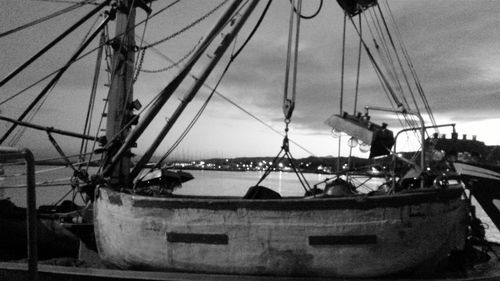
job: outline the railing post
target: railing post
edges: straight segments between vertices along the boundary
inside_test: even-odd
[[[29,149],[20,149],[8,147],[0,147],[0,163],[16,159],[24,159],[26,162],[27,186],[27,232],[28,240],[27,244],[28,260],[28,268],[29,280],[34,281],[38,281],[38,258],[37,235],[37,229],[36,225],[37,219],[36,207],[35,170],[34,157],[32,153]]]
[[[24,153],[26,162],[27,176],[27,214],[28,218],[27,222],[28,228],[28,267],[30,280],[34,281],[38,280],[38,256],[37,229],[36,225],[37,221],[36,205],[35,172],[34,157],[31,151],[25,148]]]
[[[419,112],[414,112],[406,110],[396,110],[389,108],[385,108],[373,106],[365,106],[366,113],[368,114],[369,109],[370,110],[374,110],[381,111],[398,113],[405,114],[410,114],[416,116],[419,120],[421,124],[420,131],[421,129],[421,158],[420,160],[421,172],[425,171],[425,127],[425,122],[423,118]],[[425,178],[421,177],[420,184],[420,188],[424,188],[424,179]]]

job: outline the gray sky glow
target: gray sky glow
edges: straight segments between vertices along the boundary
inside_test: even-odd
[[[456,122],[459,134],[477,135],[479,139],[491,145],[500,145],[500,134],[496,133],[500,120],[500,2],[490,0],[388,0],[389,4],[438,123]],[[290,137],[318,156],[337,155],[338,140],[331,137],[330,130],[323,122],[332,114],[339,112],[340,75],[343,14],[336,1],[325,0],[322,11],[315,19],[302,21],[298,73],[297,102],[290,129]],[[290,6],[287,0],[274,1],[266,18],[255,36],[231,67],[218,90],[244,108],[280,131],[284,129],[281,105],[283,91],[288,20]],[[215,95],[202,117],[177,151],[177,156],[193,158],[208,157],[271,156],[279,151],[282,138],[221,98]],[[48,98],[34,123],[75,131],[82,131],[96,55],[92,54],[71,68]],[[87,6],[40,25],[0,39],[1,78],[6,75],[40,49],[93,7]],[[94,17],[83,27],[22,74],[0,89],[1,101],[61,66],[69,57],[94,22]],[[165,12],[149,21],[145,37],[149,43],[163,38],[187,25],[222,1],[183,0]],[[0,13],[0,33],[68,6],[64,3],[20,0],[7,0],[2,2]],[[219,11],[205,21],[173,39],[157,46],[160,51],[175,61],[188,52],[208,30],[221,12]],[[363,53],[358,110],[366,105],[389,106],[372,67]],[[178,69],[155,74],[141,73],[135,88],[135,95],[144,105],[168,83]],[[353,111],[352,98],[358,41],[352,28],[349,24],[347,30],[345,110]],[[139,147],[143,150],[168,117],[192,81],[188,78],[154,124],[139,141]],[[194,115],[208,94],[208,90],[204,88],[190,106],[171,136],[167,137],[159,152],[165,151]],[[2,114],[16,118],[27,101],[41,91],[40,85],[0,107]],[[27,139],[18,145],[33,148],[42,155],[53,150],[44,133],[26,132]],[[171,64],[150,50],[145,57],[143,68],[155,70]],[[242,43],[253,26],[267,1],[262,1],[237,40],[238,46]],[[320,0],[308,0],[303,3],[304,15],[314,12]],[[228,59],[227,55],[207,83],[213,87]],[[57,136],[65,150],[79,148],[67,138]],[[106,74],[102,72],[99,90],[100,99],[106,94]],[[157,11],[173,1],[160,0],[153,3],[153,11]],[[292,154],[296,157],[306,157],[307,153],[292,145]],[[377,123],[387,122],[383,115],[378,115]],[[2,133],[8,125],[2,122],[0,128]],[[138,11],[139,20],[144,18],[144,12]],[[137,29],[138,36],[142,34],[142,26]],[[385,8],[385,0],[380,3]]]

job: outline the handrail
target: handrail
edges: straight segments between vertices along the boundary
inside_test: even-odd
[[[366,113],[367,115],[369,110],[373,110],[389,112],[405,114],[409,114],[417,116],[421,124],[420,130],[421,138],[421,154],[420,163],[421,171],[424,171],[425,167],[425,145],[424,147],[425,139],[425,122],[422,116],[419,111],[415,112],[406,110],[404,108],[400,110],[396,110],[388,108],[384,108],[373,106],[365,106]],[[424,179],[425,178],[421,177],[420,182],[420,188],[424,188]]]
[[[4,163],[10,160],[15,160],[24,159],[26,163],[27,185],[27,233],[28,269],[29,280],[34,281],[38,280],[38,250],[37,246],[36,207],[35,172],[34,156],[30,150],[25,148],[16,148],[0,146],[0,163]]]
[[[397,143],[397,139],[400,134],[404,132],[410,131],[425,130],[434,128],[449,127],[453,127],[453,131],[455,131],[455,127],[456,125],[455,123],[451,123],[449,124],[433,125],[429,126],[410,128],[408,128],[400,130],[396,135],[394,139],[393,152],[394,167],[393,168],[395,171],[396,164],[395,159],[397,156],[397,152],[396,147]],[[395,188],[396,180],[395,176],[393,176],[392,186],[393,190]],[[424,151],[422,149],[422,155],[424,155]],[[422,147],[426,144],[422,143]],[[424,168],[422,166],[422,172]]]
[[[404,132],[411,131],[416,131],[421,130],[421,127],[417,127],[413,128],[408,128],[400,130],[396,135],[394,139],[395,139],[395,142],[393,148],[394,153],[396,153],[396,149],[397,139],[400,134]],[[424,129],[429,129],[445,127],[453,127],[453,129],[455,129],[456,123],[450,123],[448,124],[444,124],[428,126],[425,126]]]

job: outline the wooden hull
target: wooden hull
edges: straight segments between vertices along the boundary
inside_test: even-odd
[[[95,204],[95,229],[98,251],[103,261],[118,268],[234,274],[305,276],[371,277],[413,272],[417,270],[429,271],[452,250],[463,248],[466,234],[467,206],[461,199],[462,189],[431,190],[388,196],[310,199],[247,200],[233,198],[156,198],[120,193],[107,188],[101,188]]]

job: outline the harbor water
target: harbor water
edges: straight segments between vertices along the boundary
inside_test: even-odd
[[[213,196],[243,196],[249,187],[257,184],[263,173],[254,171],[241,172],[208,170],[189,170],[194,179],[183,184],[182,188],[175,191],[176,194]],[[53,204],[62,199],[65,194],[65,199],[71,200],[73,196],[77,204],[84,204],[78,193],[72,191],[69,185],[72,173],[71,169],[55,166],[36,166],[37,195],[37,206]],[[25,184],[24,166],[20,165],[5,166],[5,177],[0,183],[4,187],[13,187],[5,189],[0,189],[0,197],[9,198],[18,206],[26,206],[26,188],[17,186]],[[303,196],[304,188],[298,180],[296,174],[284,172],[273,172],[259,184],[270,188],[284,196]],[[472,202],[476,207],[477,215],[485,225],[487,240],[500,243],[500,232],[482,209],[473,198]],[[303,174],[311,187],[316,184],[320,184],[318,187],[323,187],[320,183],[332,175],[318,174]],[[56,184],[49,186],[42,186],[48,184]],[[369,189],[361,190],[366,193]],[[364,182],[361,178],[358,182]]]

